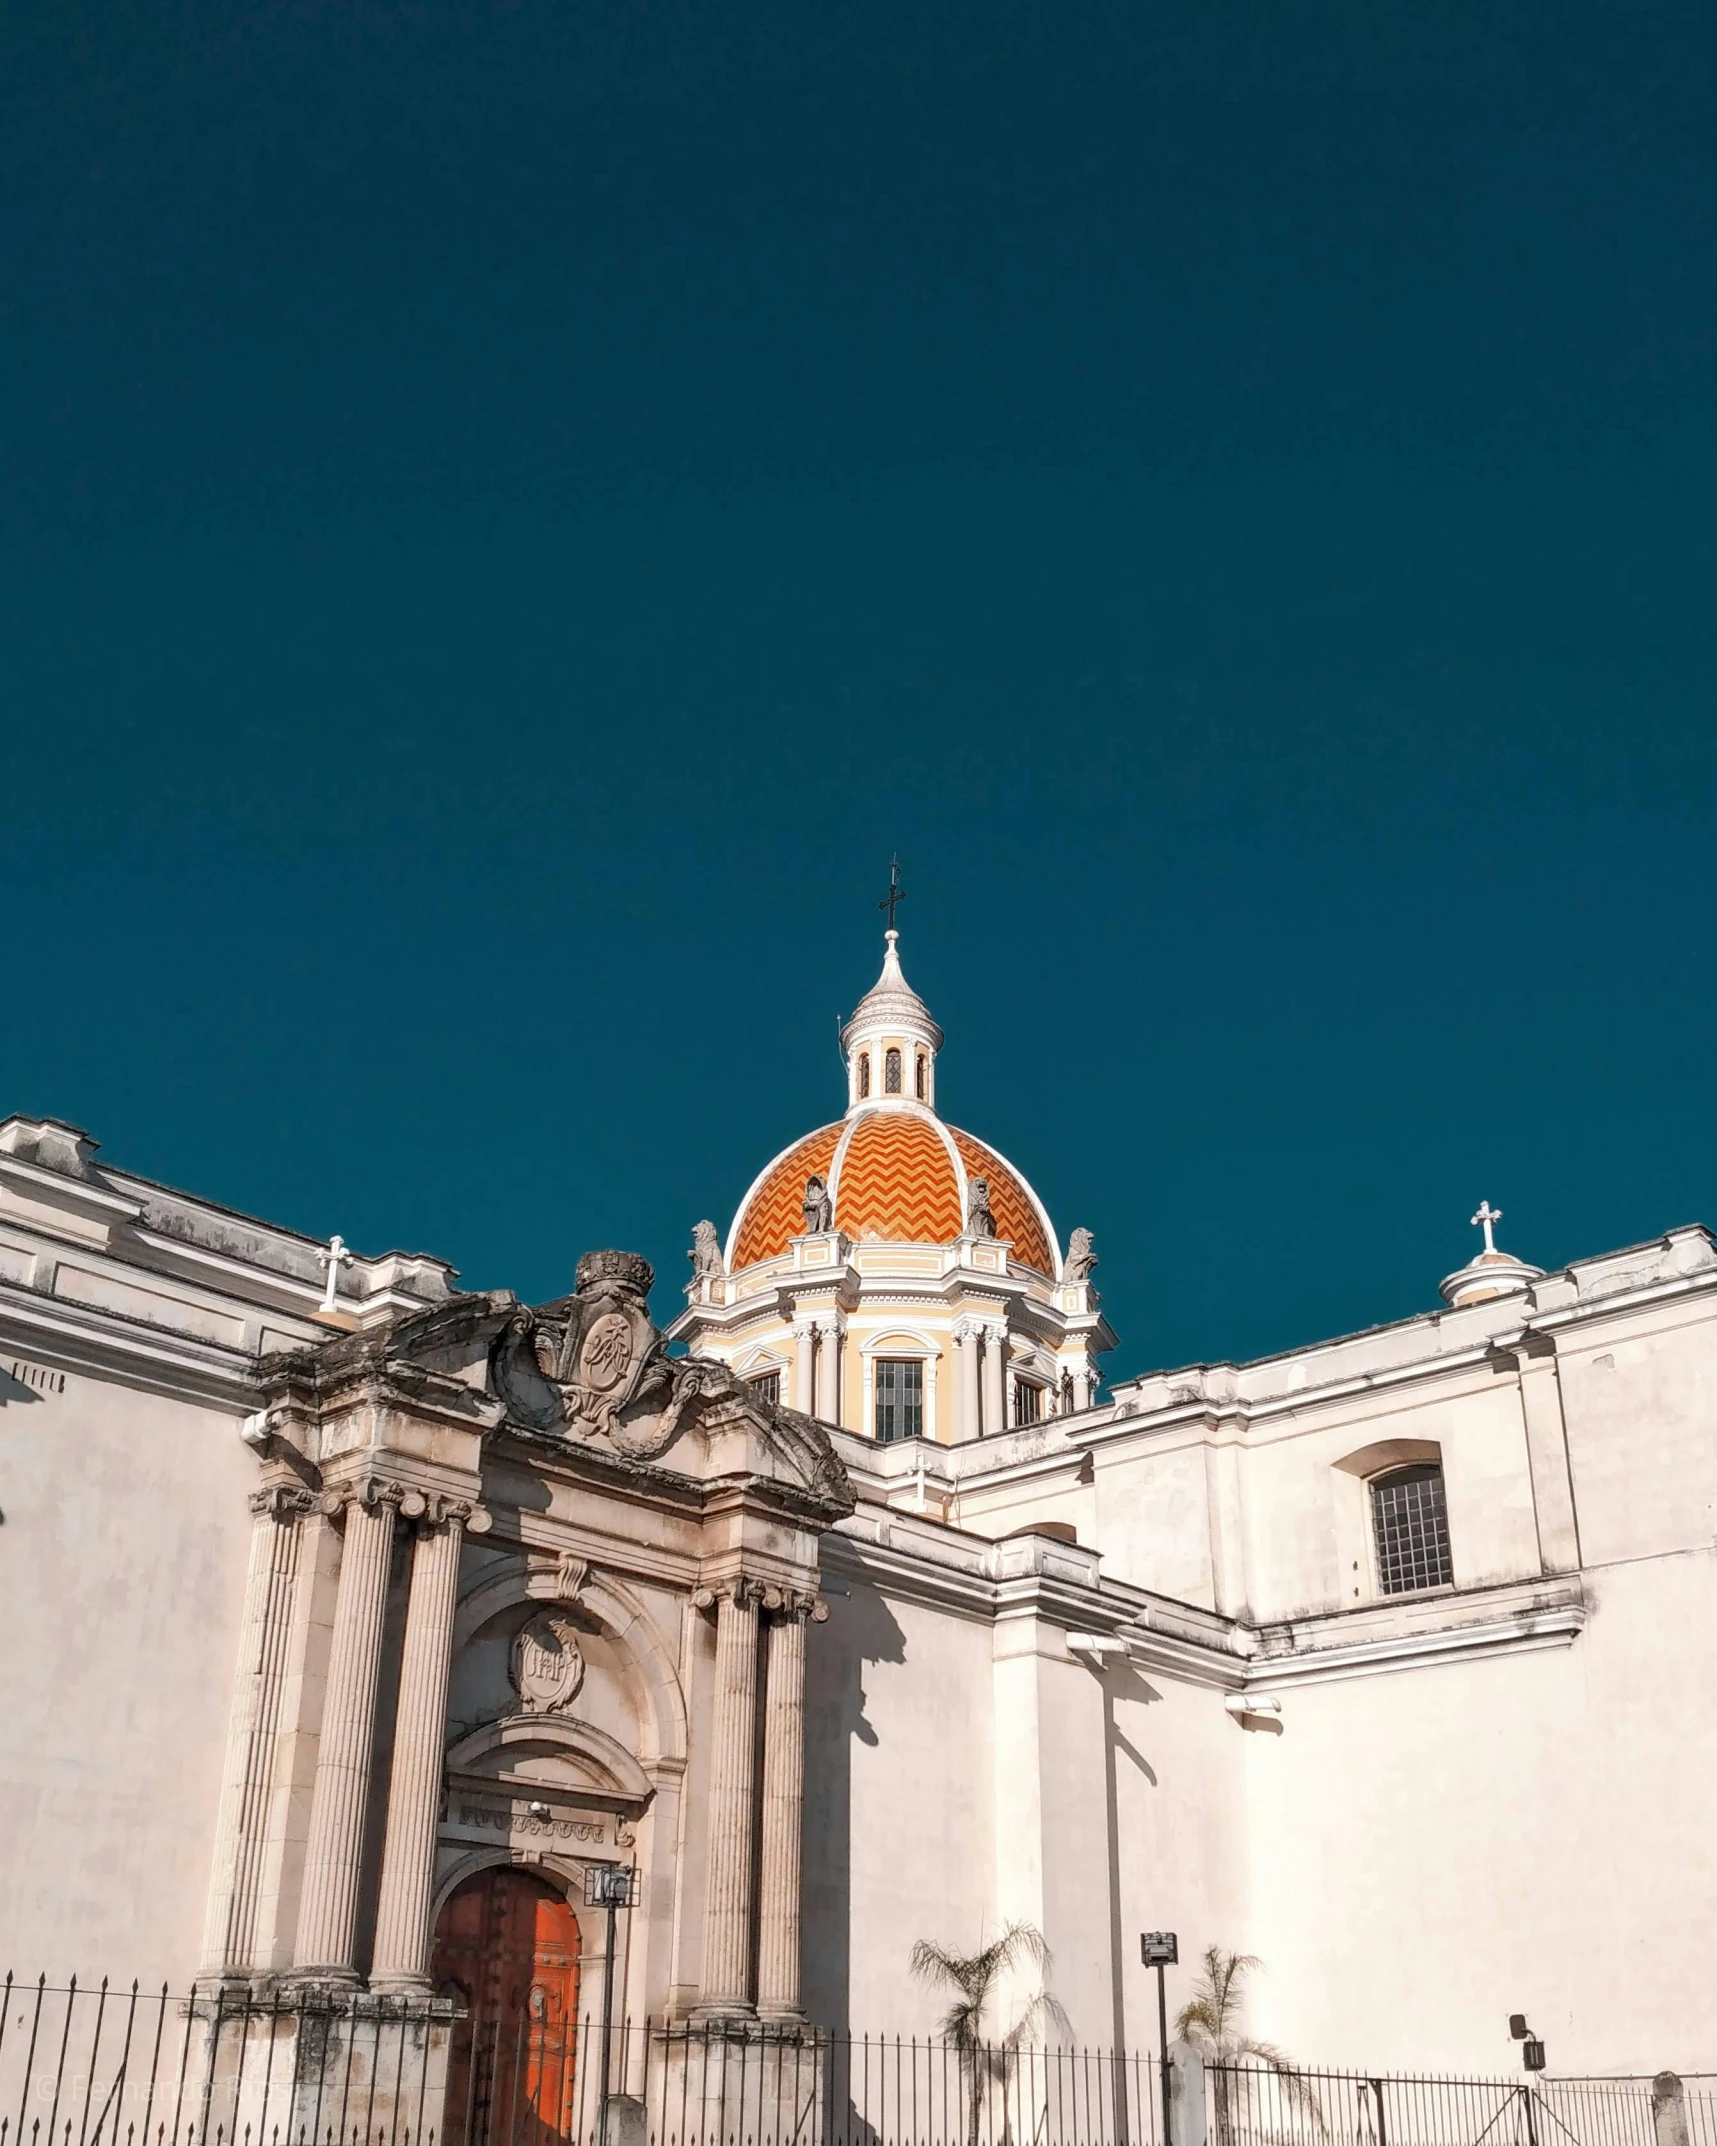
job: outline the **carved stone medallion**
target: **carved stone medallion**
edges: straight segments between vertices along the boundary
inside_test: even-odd
[[[535,1713],[563,1712],[577,1695],[585,1676],[585,1663],[574,1624],[562,1613],[552,1609],[539,1612],[523,1625],[513,1641],[509,1666],[511,1679],[524,1711]]]
[[[585,1335],[576,1368],[577,1383],[591,1392],[606,1398],[625,1384],[637,1353],[631,1319],[619,1312],[609,1312],[597,1319]]]

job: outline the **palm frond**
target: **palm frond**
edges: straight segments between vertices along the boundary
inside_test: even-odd
[[[1046,1973],[1051,1963],[1051,1953],[1041,1934],[1031,1923],[1010,1922],[998,1936],[974,1954],[964,1956],[928,1940],[915,1941],[908,1958],[911,1973],[959,1993],[939,2024],[939,2032],[963,2052],[972,2053],[984,2039],[984,2014],[999,1983],[1013,1970],[1027,1963]],[[1012,2032],[1017,2038],[1027,2032],[1032,2006]],[[1056,2018],[1061,2018],[1060,2009],[1050,1997]],[[1045,1998],[1032,2001],[1039,2007]]]
[[[1272,2072],[1286,2100],[1312,2118],[1316,2130],[1321,2136],[1326,2128],[1323,2113],[1315,2089],[1306,2074],[1276,2045],[1249,2037],[1241,2037],[1235,2045],[1235,2055],[1260,2062]]]
[[[1002,2039],[1001,2050],[1009,2057],[1033,2041],[1039,2028],[1046,2025],[1071,2038],[1071,2025],[1061,2004],[1048,1990],[1039,1993],[1024,2009],[1015,2024]]]

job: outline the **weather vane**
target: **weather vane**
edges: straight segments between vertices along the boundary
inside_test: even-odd
[[[888,930],[892,932],[895,928],[895,909],[906,897],[901,887],[898,860],[897,856],[891,863],[891,875],[888,893],[878,906],[887,913]]]

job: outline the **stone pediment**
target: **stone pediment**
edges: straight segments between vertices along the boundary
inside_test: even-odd
[[[300,1387],[321,1402],[342,1388],[382,1385],[407,1409],[416,1401],[469,1414],[484,1434],[505,1426],[624,1464],[630,1472],[660,1468],[683,1480],[746,1479],[774,1482],[824,1508],[823,1526],[854,1509],[856,1496],[823,1424],[766,1399],[725,1365],[710,1360],[668,1356],[666,1339],[648,1315],[651,1268],[635,1253],[596,1253],[579,1261],[579,1285],[573,1295],[531,1308],[506,1291],[463,1294],[433,1308],[269,1361],[270,1388]]]
[[[654,1795],[653,1785],[637,1758],[603,1730],[576,1718],[535,1714],[510,1715],[464,1735],[449,1748],[446,1761],[449,1785],[454,1789],[641,1813]]]
[[[511,1423],[531,1433],[565,1439],[570,1446],[643,1467],[659,1466],[700,1480],[740,1477],[775,1481],[826,1506],[830,1520],[854,1509],[855,1494],[823,1425],[765,1399],[721,1363],[667,1355],[666,1340],[649,1316],[646,1299],[653,1272],[638,1254],[590,1253],[580,1260],[575,1294],[539,1307],[519,1306],[495,1340],[491,1363],[493,1389]]]

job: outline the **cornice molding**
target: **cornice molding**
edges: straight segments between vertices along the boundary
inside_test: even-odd
[[[998,1627],[1023,1619],[1119,1643],[1136,1666],[1224,1693],[1285,1693],[1289,1689],[1570,1646],[1587,1623],[1589,1607],[1579,1583],[1542,1578],[1440,1597],[1423,1597],[1258,1628],[1191,1605],[1105,1582],[1081,1583],[1055,1544],[1027,1547],[1014,1538],[992,1543],[941,1528],[934,1561],[898,1515],[866,1515],[824,1537],[823,1566],[835,1576],[863,1579],[889,1595]],[[1003,1570],[1011,1559],[1030,1560],[1027,1569]]]
[[[0,1282],[0,1344],[61,1369],[178,1399],[219,1406],[241,1416],[255,1412],[261,1403],[262,1387],[255,1358],[242,1351],[205,1341],[117,1313]]]

